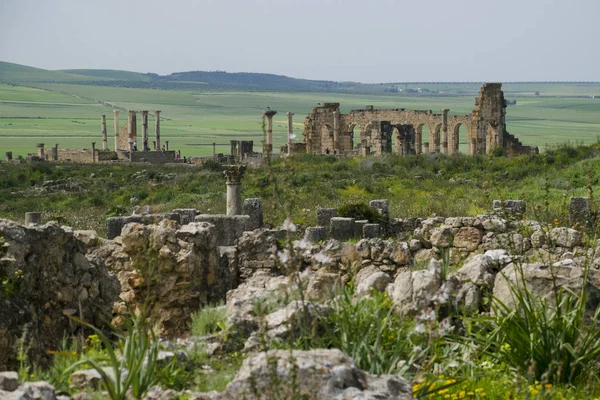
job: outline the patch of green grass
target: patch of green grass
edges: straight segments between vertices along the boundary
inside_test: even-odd
[[[204,336],[225,330],[226,326],[226,311],[224,306],[220,305],[221,306],[207,306],[192,315],[192,325],[191,329],[194,336]]]

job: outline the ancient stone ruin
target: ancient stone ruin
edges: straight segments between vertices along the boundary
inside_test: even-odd
[[[295,151],[316,154],[366,155],[378,155],[395,152],[400,155],[430,153],[454,154],[459,152],[459,128],[465,126],[467,133],[467,155],[488,154],[498,147],[503,148],[508,155],[538,153],[536,146],[523,146],[521,142],[507,131],[505,126],[506,106],[501,83],[485,83],[481,88],[471,114],[462,116],[449,115],[449,109],[442,109],[440,114],[427,110],[385,109],[375,109],[371,105],[362,110],[353,110],[346,114],[340,113],[340,103],[326,103],[314,108],[305,119],[303,148],[294,147]],[[429,138],[422,137],[422,129],[426,124],[429,129]],[[354,137],[355,128],[360,129],[360,136]]]
[[[114,149],[110,151],[108,143],[106,115],[101,115],[101,131],[102,147],[97,149],[95,141],[91,142],[91,149],[61,149],[57,143],[47,151],[44,143],[36,144],[37,149],[36,153],[29,154],[27,158],[31,161],[64,161],[80,163],[99,163],[128,161],[129,162],[147,162],[155,164],[174,163],[179,161],[176,156],[180,152],[173,150],[169,150],[169,142],[165,141],[161,148],[160,127],[160,110],[155,111],[155,139],[150,144],[150,138],[148,132],[148,119],[149,111],[141,111],[142,119],[142,135],[138,138],[137,129],[137,112],[132,110],[128,111],[128,120],[121,128],[119,122],[119,110],[114,110]],[[6,162],[12,162],[12,152],[5,152]]]

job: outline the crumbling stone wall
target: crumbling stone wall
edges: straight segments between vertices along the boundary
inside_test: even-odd
[[[59,350],[62,338],[81,330],[82,326],[70,320],[64,315],[73,315],[102,328],[111,322],[113,306],[119,295],[119,284],[103,267],[86,256],[88,246],[97,240],[94,235],[83,232],[73,232],[69,227],[60,227],[56,222],[30,227],[26,227],[11,221],[0,219],[0,235],[9,246],[4,254],[0,254],[0,275],[6,278],[7,284],[0,287],[0,370],[17,369],[17,342],[24,336],[31,364],[43,367],[51,360],[46,350]]]
[[[170,337],[175,337],[189,330],[191,314],[207,304],[222,301],[227,290],[231,289],[235,279],[227,268],[219,268],[220,256],[217,244],[217,237],[214,226],[205,222],[193,222],[180,227],[175,221],[165,219],[154,225],[145,225],[137,223],[130,223],[125,226],[118,241],[104,241],[92,251],[90,256],[94,259],[103,260],[106,267],[115,274],[121,285],[119,313],[127,313],[126,303],[135,307],[147,306],[153,319],[160,323],[161,333]]]
[[[340,103],[329,103],[313,108],[312,112],[305,117],[304,141],[306,152],[320,154],[346,154],[354,152],[365,155],[370,154],[392,153],[392,143],[402,142],[400,131],[393,133],[391,139],[387,130],[381,130],[381,123],[385,122],[391,125],[412,125],[414,130],[414,153],[419,154],[424,152],[424,144],[428,143],[429,152],[453,154],[459,152],[459,128],[465,126],[467,133],[467,153],[471,155],[489,153],[497,146],[505,148],[510,154],[535,152],[537,148],[531,148],[524,146],[505,130],[505,101],[500,83],[485,83],[481,88],[472,114],[463,116],[449,116],[447,109],[435,114],[431,110],[375,109],[371,105],[361,110],[353,110],[346,114],[340,113]],[[429,138],[423,138],[422,129],[426,124],[429,129]],[[355,136],[355,128],[360,129],[360,136]]]

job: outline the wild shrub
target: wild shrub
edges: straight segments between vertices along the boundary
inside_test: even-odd
[[[580,382],[595,372],[595,363],[600,355],[600,329],[595,323],[587,324],[586,305],[589,296],[587,287],[588,271],[585,272],[581,290],[576,293],[565,287],[559,287],[555,280],[553,286],[553,300],[542,300],[535,296],[526,285],[521,266],[516,266],[518,278],[515,283],[509,283],[510,291],[515,301],[515,305],[511,307],[494,298],[492,305],[495,315],[478,321],[479,329],[472,334],[470,338],[480,345],[486,355],[519,371],[533,380],[558,384],[572,384]],[[600,316],[599,306],[590,321],[597,321]]]
[[[107,357],[95,357],[85,356],[80,360],[72,364],[64,373],[68,373],[78,369],[82,366],[88,366],[94,369],[101,377],[101,381],[104,389],[112,400],[127,400],[129,391],[135,399],[141,399],[152,385],[156,383],[156,371],[159,348],[159,341],[150,327],[145,315],[140,314],[125,322],[125,332],[117,333],[118,339],[114,345],[107,336],[99,329],[88,323],[71,316],[71,318],[93,330],[103,344]],[[110,374],[104,367],[104,363],[108,364]],[[123,373],[126,369],[127,373]]]
[[[224,306],[207,306],[192,315],[192,332],[194,336],[203,336],[225,330],[226,318],[226,312]]]
[[[372,223],[377,223],[382,222],[382,218],[380,214],[376,210],[365,203],[359,202],[361,203],[353,203],[345,204],[339,207],[337,211],[339,216],[349,218],[353,218],[357,220],[367,220]]]

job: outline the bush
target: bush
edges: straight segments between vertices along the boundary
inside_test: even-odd
[[[367,220],[371,223],[378,223],[383,222],[382,218],[378,211],[365,203],[353,203],[349,204],[344,204],[337,209],[339,217],[353,218],[357,220]]]
[[[595,363],[600,355],[600,328],[594,324],[588,325],[586,321],[587,283],[587,271],[586,271],[580,293],[575,293],[554,283],[553,291],[554,299],[550,301],[540,300],[529,290],[524,282],[522,268],[516,267],[520,277],[510,285],[510,290],[515,300],[515,306],[510,308],[497,299],[493,300],[494,317],[490,317],[479,322],[479,330],[472,335],[472,339],[482,347],[487,355],[516,369],[533,380],[557,384],[564,383],[573,384],[588,378],[589,374],[595,372]],[[600,316],[600,307],[598,307],[591,321],[597,321]]]
[[[192,334],[195,336],[203,336],[218,332],[219,331],[225,330],[226,316],[225,308],[222,306],[208,306],[197,312],[192,315]]]

